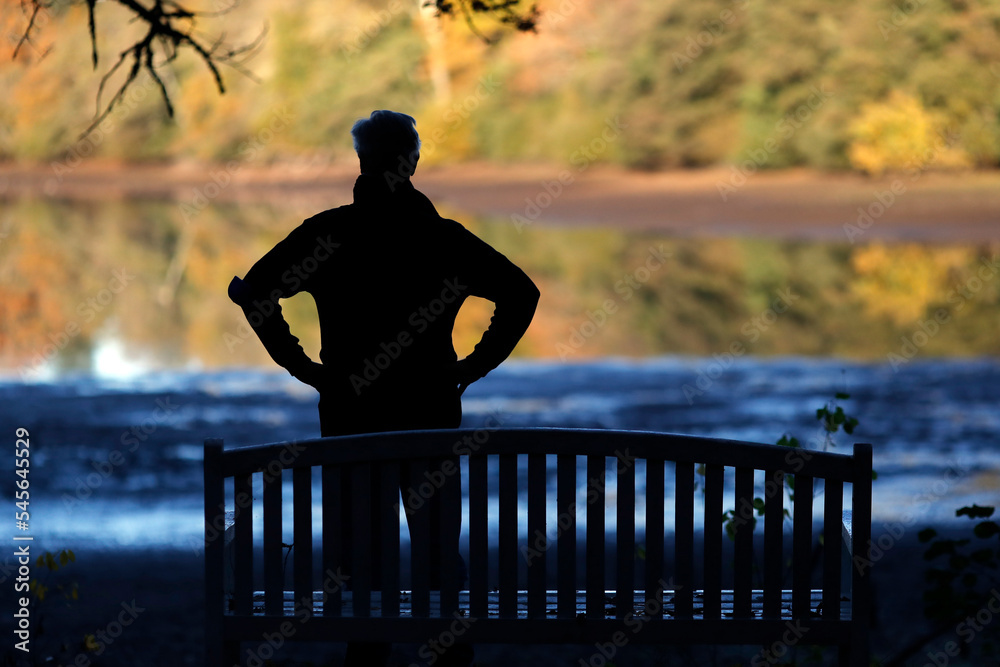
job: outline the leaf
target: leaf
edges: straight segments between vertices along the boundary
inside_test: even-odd
[[[873,481],[877,479],[878,478],[878,474],[877,471],[873,470],[872,471],[872,479]]]
[[[995,510],[995,508],[991,506],[982,507],[974,504],[971,507],[967,506],[956,510],[956,517],[967,516],[972,519],[977,518],[988,518],[992,516]]]
[[[835,397],[838,400],[846,400],[850,398],[850,394],[849,394],[845,392],[836,392]]]
[[[764,500],[756,496],[753,501],[753,506],[755,510],[762,511],[764,510],[765,506]]]
[[[980,564],[986,565],[991,567],[995,565],[993,562],[994,552],[992,548],[984,548],[972,552],[970,556],[973,561]]]
[[[100,644],[97,643],[94,635],[87,634],[89,635],[85,635],[85,639],[84,644],[87,649],[91,651],[95,651],[100,648]]]
[[[970,565],[970,558],[964,555],[955,553],[949,560],[949,564],[954,570],[959,571],[965,570]]]
[[[954,553],[955,541],[946,539],[932,542],[924,554],[924,560],[932,560],[942,555]]]
[[[980,538],[986,539],[1000,533],[1000,525],[993,521],[985,521],[976,525],[973,531],[976,536]]]
[[[918,539],[921,543],[925,543],[936,537],[938,533],[935,529],[931,528],[927,528],[918,532]]]

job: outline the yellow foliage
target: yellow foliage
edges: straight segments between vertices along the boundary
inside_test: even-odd
[[[920,170],[930,167],[969,167],[969,158],[963,150],[950,146],[944,136],[944,122],[922,106],[920,101],[914,97],[894,90],[885,101],[863,105],[859,114],[849,128],[851,139],[847,155],[853,168],[876,175],[887,171],[906,170]]]
[[[929,305],[945,301],[950,284],[949,275],[967,266],[974,259],[969,248],[935,247],[913,244],[894,246],[873,243],[854,252],[851,257],[851,264],[856,276],[851,285],[852,291],[861,301],[870,315],[887,317],[896,325],[909,325],[926,316]]]

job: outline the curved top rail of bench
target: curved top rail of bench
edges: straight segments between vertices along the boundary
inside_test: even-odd
[[[529,428],[450,429],[388,432],[341,436],[241,447],[222,451],[222,439],[205,440],[206,457],[219,457],[220,473],[226,477],[289,468],[440,457],[452,455],[543,454],[591,455],[629,459],[636,458],[742,467],[851,482],[859,475],[871,470],[871,444],[854,444],[854,455],[818,451],[700,436],[641,431],[533,427]]]

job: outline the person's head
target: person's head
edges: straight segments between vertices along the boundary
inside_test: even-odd
[[[359,157],[362,174],[382,175],[388,172],[407,178],[413,174],[419,157],[420,141],[415,125],[415,119],[408,115],[388,110],[375,110],[369,118],[356,121],[351,130],[354,142],[354,147]]]

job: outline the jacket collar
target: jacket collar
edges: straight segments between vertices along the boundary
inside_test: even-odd
[[[373,175],[361,174],[356,180],[353,190],[354,199],[356,203],[364,203],[387,204],[400,197],[413,193],[415,189],[409,179],[388,179]]]

